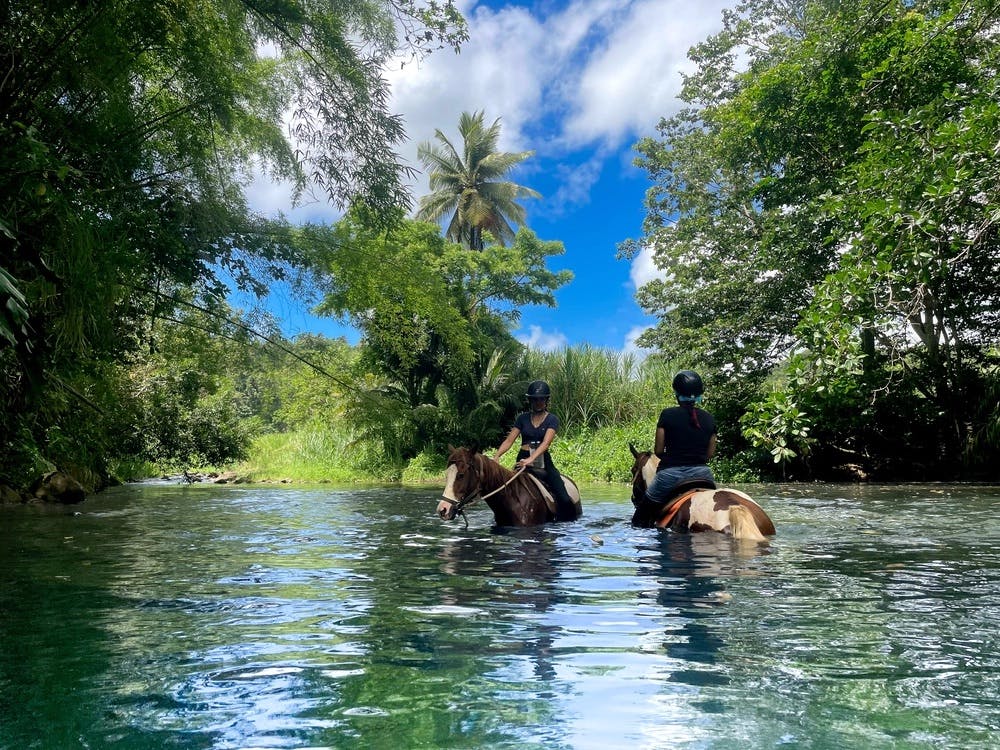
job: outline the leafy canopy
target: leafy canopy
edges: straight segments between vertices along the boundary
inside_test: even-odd
[[[404,136],[401,120],[390,112],[384,65],[397,53],[421,54],[437,45],[456,46],[466,37],[465,25],[453,4],[412,0],[281,0],[277,3],[254,0],[105,0],[91,4],[65,0],[13,0],[0,4],[0,39],[6,56],[0,88],[0,354],[0,442],[44,448],[49,423],[74,417],[64,407],[42,408],[47,393],[138,349],[156,317],[171,312],[171,298],[191,287],[203,294],[222,294],[219,269],[246,288],[259,290],[305,260],[288,225],[249,212],[243,188],[256,171],[291,181],[300,191],[311,185],[336,204],[354,204],[387,223],[399,215],[410,202],[402,181],[406,171],[394,152]]]
[[[638,143],[639,162],[652,176],[643,237],[621,247],[627,257],[649,248],[665,276],[638,291],[637,300],[660,320],[639,342],[675,359],[695,360],[724,378],[742,377],[761,384],[769,376],[783,396],[766,396],[747,423],[747,434],[781,460],[799,455],[814,442],[839,443],[843,455],[867,462],[880,436],[864,433],[864,409],[900,386],[936,405],[924,436],[944,465],[974,437],[971,425],[997,417],[980,398],[998,340],[1000,245],[997,241],[998,9],[995,3],[963,0],[813,2],[746,0],[724,14],[724,29],[690,51],[698,70],[686,79],[682,95],[689,107],[659,124],[659,136]],[[844,431],[819,442],[816,427],[823,423]],[[835,415],[839,404],[854,407],[854,422]]]

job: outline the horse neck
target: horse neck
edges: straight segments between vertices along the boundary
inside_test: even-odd
[[[641,478],[643,470],[651,457],[651,453],[639,453],[636,457],[632,467],[633,481],[639,478]]]
[[[653,456],[652,452],[646,452],[639,455],[645,455],[644,460],[637,460],[635,464],[635,471],[632,482],[634,496],[640,496],[645,493],[647,487],[647,483],[643,473]]]
[[[499,525],[522,526],[539,524],[546,520],[547,506],[541,496],[520,484],[528,480],[523,472],[519,475],[496,462],[483,458],[480,479],[480,488],[485,502],[493,512],[495,520]]]
[[[484,494],[492,491],[502,486],[513,477],[514,473],[494,460],[489,459],[484,456],[480,456],[479,459],[481,463],[481,477],[480,482],[481,490]]]

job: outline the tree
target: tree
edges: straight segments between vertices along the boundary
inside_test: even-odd
[[[660,124],[660,137],[639,143],[640,161],[654,178],[642,240],[624,245],[626,255],[650,246],[667,277],[640,290],[639,301],[661,321],[641,342],[674,357],[693,356],[712,369],[759,383],[772,376],[746,432],[781,459],[809,446],[838,446],[839,459],[829,452],[822,460],[869,459],[888,442],[867,427],[902,417],[894,390],[902,385],[911,398],[934,406],[916,410],[926,422],[916,441],[932,451],[935,466],[957,465],[976,424],[996,418],[982,407],[997,338],[1000,292],[989,281],[1000,267],[996,238],[997,23],[1000,12],[992,3],[951,1],[826,3],[749,0],[725,16],[724,31],[691,50],[699,70],[685,82],[684,97],[692,107]]]
[[[545,266],[549,257],[563,253],[562,243],[540,241],[530,230],[520,229],[509,248],[492,243],[476,254],[446,241],[435,224],[407,220],[388,231],[366,225],[361,216],[353,212],[334,227],[314,226],[302,227],[302,244],[312,247],[314,261],[323,274],[317,283],[327,292],[317,312],[345,318],[362,331],[362,365],[380,378],[371,383],[381,407],[365,396],[358,413],[384,419],[392,412],[396,435],[412,435],[411,454],[429,443],[465,439],[472,424],[483,425],[483,419],[469,421],[464,417],[496,394],[497,363],[490,364],[495,351],[519,347],[509,334],[508,324],[518,316],[518,307],[528,304],[555,305],[554,291],[572,278],[569,271],[552,272]],[[397,421],[408,423],[404,430]]]
[[[487,243],[487,233],[502,245],[513,240],[514,230],[511,225],[520,226],[525,223],[525,210],[517,201],[524,198],[541,197],[536,191],[503,179],[514,167],[532,155],[533,150],[514,153],[497,151],[500,129],[500,118],[487,128],[484,122],[484,112],[462,112],[459,123],[459,133],[464,141],[461,154],[440,130],[435,131],[438,147],[426,141],[418,147],[418,157],[429,171],[431,193],[421,198],[417,219],[436,222],[451,214],[446,233],[447,239],[471,249],[481,251]]]
[[[225,306],[216,312],[189,307],[165,320],[158,321],[151,334],[152,352],[141,352],[127,370],[129,388],[125,400],[133,414],[121,427],[129,433],[115,442],[119,455],[181,468],[223,464],[246,457],[250,436],[244,421],[248,415],[238,379],[263,358],[247,331],[233,323],[234,311]]]
[[[397,27],[420,47],[461,42],[465,24],[450,3],[421,5],[414,0],[335,3],[301,0],[273,3],[227,0],[78,3],[73,0],[14,0],[0,5],[0,32],[5,58],[0,107],[0,276],[0,397],[4,406],[0,437],[8,457],[19,446],[46,449],[45,430],[67,414],[43,404],[53,388],[72,394],[74,379],[98,363],[115,362],[139,346],[149,320],[170,307],[162,293],[195,286],[202,294],[223,293],[220,269],[248,288],[258,288],[303,261],[284,222],[264,220],[248,211],[242,187],[254,167],[290,180],[301,190],[311,181],[337,204],[355,203],[388,222],[409,204],[395,147],[404,136],[399,118],[389,112],[383,65],[399,48]],[[286,111],[291,113],[293,142],[284,135]]]

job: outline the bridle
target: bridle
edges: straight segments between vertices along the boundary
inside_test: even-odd
[[[642,475],[643,469],[652,457],[652,453],[646,452],[646,459],[640,462],[636,456],[635,468],[632,473],[631,482],[633,501],[635,504],[635,494],[637,481]],[[642,455],[641,453],[637,455]]]
[[[635,467],[632,473],[631,481],[633,485],[638,477],[641,475],[644,468],[652,456],[652,453],[646,453],[646,459],[640,462],[636,457]],[[639,455],[643,455],[641,452]]]
[[[503,484],[485,495],[481,495],[481,475],[478,471],[479,460],[493,460],[477,454],[469,463],[470,471],[474,470],[478,473],[472,490],[457,501],[452,500],[446,497],[442,497],[442,501],[451,505],[454,509],[453,519],[459,515],[463,517],[466,529],[468,527],[468,521],[463,509],[479,499],[485,500],[502,491],[524,472],[526,467],[522,466]]]

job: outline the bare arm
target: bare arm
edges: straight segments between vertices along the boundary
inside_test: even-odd
[[[520,430],[516,427],[513,427],[505,439],[492,456],[493,460],[499,460],[499,458],[511,448],[517,438],[520,434]]]
[[[706,455],[707,459],[711,459],[715,453],[717,441],[717,435],[713,434],[710,439],[709,444],[707,448]]]
[[[666,446],[665,430],[661,427],[657,427],[655,436],[654,451],[654,455],[661,456],[665,450]]]

